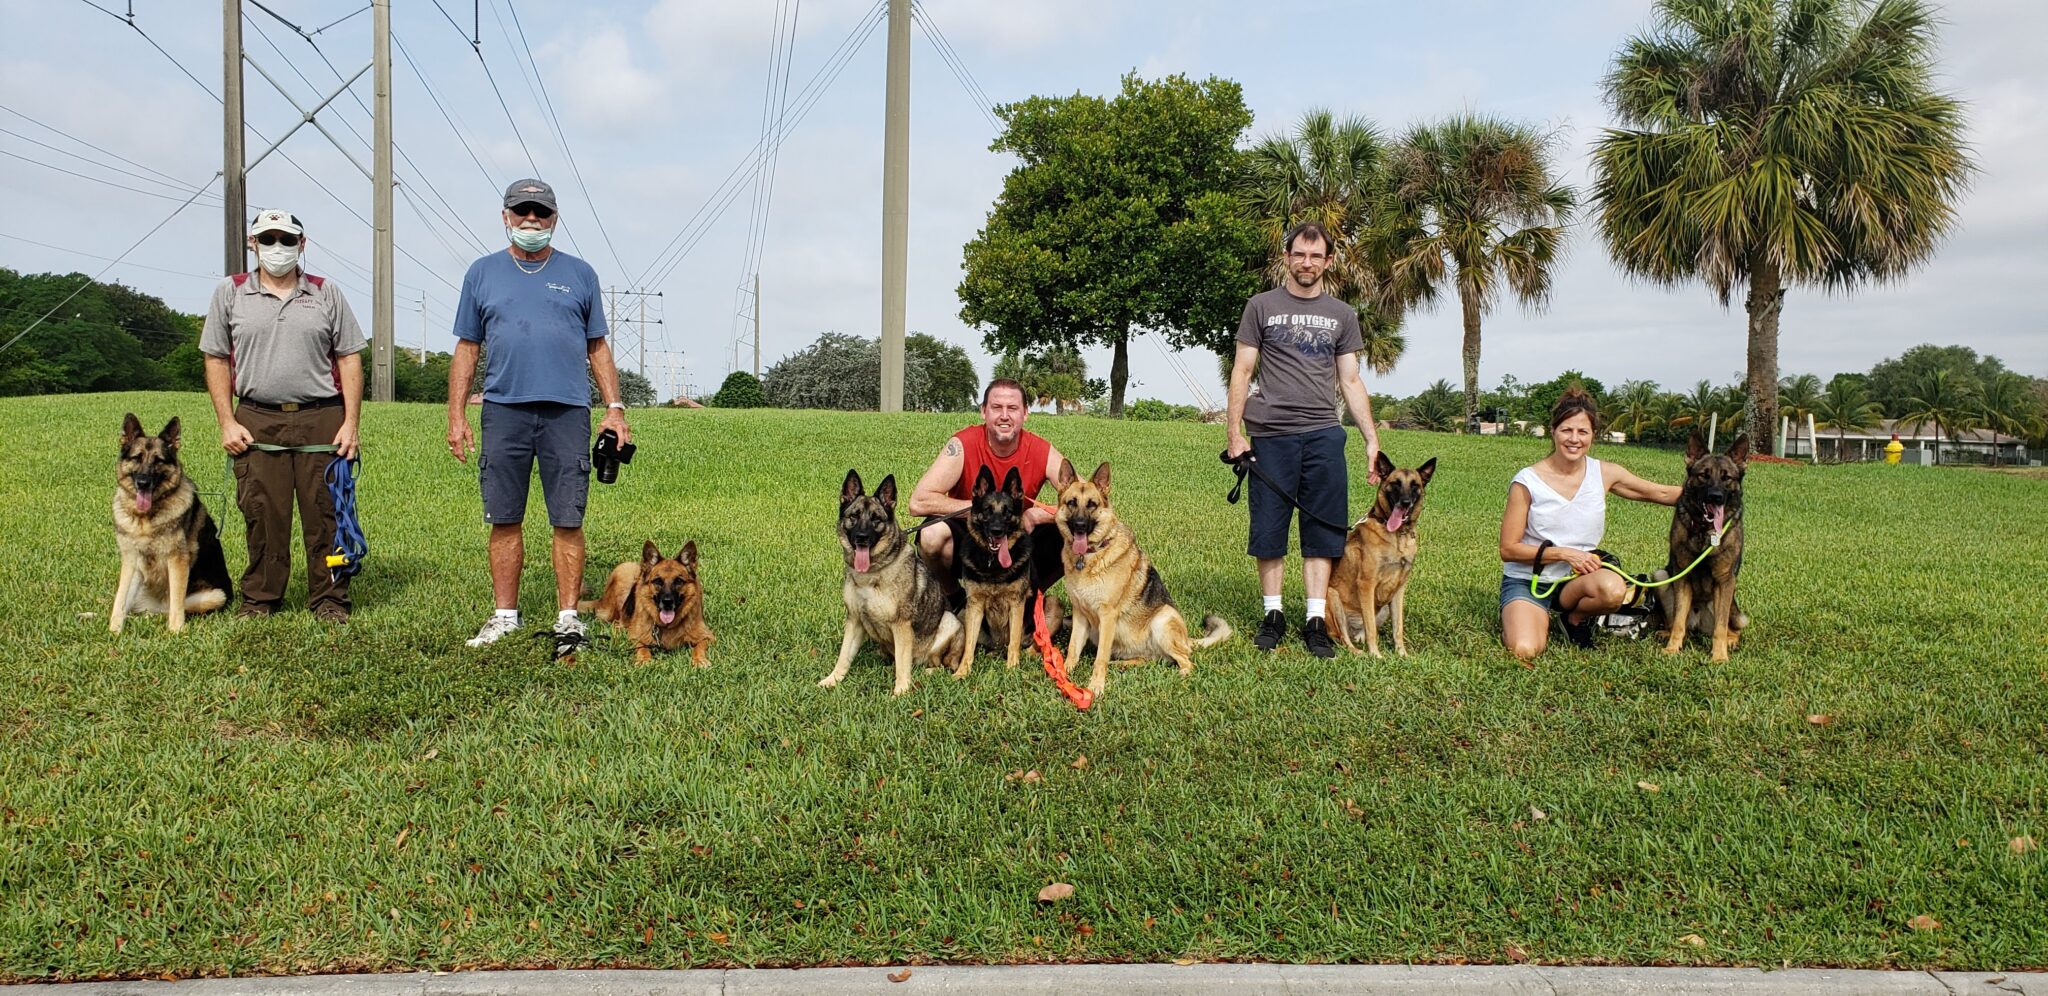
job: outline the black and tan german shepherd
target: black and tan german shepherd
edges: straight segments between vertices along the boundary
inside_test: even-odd
[[[846,613],[842,644],[835,668],[818,683],[825,688],[837,685],[845,676],[864,639],[872,640],[894,657],[894,695],[909,691],[914,661],[941,668],[962,632],[958,617],[947,608],[945,589],[896,520],[897,487],[892,475],[885,477],[872,495],[866,494],[857,471],[849,470],[840,495],[837,533],[845,565],[843,596]]]
[[[1344,555],[1334,566],[1328,590],[1328,610],[1341,642],[1354,653],[1360,652],[1351,633],[1358,630],[1372,656],[1381,656],[1377,627],[1391,618],[1393,640],[1397,654],[1405,657],[1405,591],[1419,545],[1416,527],[1426,488],[1435,471],[1435,457],[1412,469],[1398,469],[1383,451],[1376,456],[1374,468],[1382,479],[1372,511],[1352,527],[1346,542]]]
[[[113,521],[122,562],[109,620],[110,632],[120,633],[129,613],[166,613],[168,631],[181,632],[187,617],[219,609],[227,603],[233,589],[218,532],[179,460],[181,422],[174,416],[157,436],[148,435],[132,412],[124,418],[117,469],[117,488],[113,502]]]
[[[1097,650],[1089,688],[1098,697],[1105,689],[1109,659],[1173,660],[1184,677],[1192,672],[1191,650],[1219,644],[1233,633],[1229,624],[1217,615],[1206,616],[1203,636],[1191,639],[1187,625],[1147,555],[1140,549],[1130,528],[1118,519],[1109,502],[1110,465],[1103,462],[1089,479],[1078,479],[1070,462],[1063,460],[1056,482],[1059,492],[1055,521],[1065,544],[1062,551],[1066,588],[1073,609],[1067,659],[1077,665],[1092,635]]]
[[[1031,533],[1025,526],[1025,512],[1032,504],[1023,492],[1020,473],[1012,467],[998,486],[991,471],[986,466],[979,469],[962,529],[966,543],[955,542],[958,576],[964,592],[963,632],[967,634],[953,676],[964,679],[970,672],[977,646],[1006,647],[1006,667],[1017,667],[1024,639],[1035,629],[1031,611],[1035,577],[1042,573]],[[1061,618],[1058,599],[1047,598],[1046,624],[1050,632],[1057,632]]]
[[[621,563],[612,571],[598,600],[579,602],[580,611],[593,611],[598,618],[616,627],[623,625],[635,645],[635,662],[650,662],[654,645],[669,651],[689,644],[693,666],[708,666],[707,651],[717,640],[705,621],[703,588],[698,575],[698,551],[694,540],[686,542],[674,558],[663,558],[652,539],[644,543],[641,561]]]
[[[1713,661],[1726,661],[1748,621],[1735,597],[1744,541],[1743,480],[1750,448],[1746,436],[1737,437],[1724,455],[1708,452],[1701,431],[1694,429],[1688,440],[1686,476],[1675,508],[1669,540],[1669,560],[1660,578],[1676,575],[1711,547],[1713,552],[1683,579],[1668,586],[1658,601],[1668,632],[1665,653],[1678,654],[1688,633],[1711,637]]]

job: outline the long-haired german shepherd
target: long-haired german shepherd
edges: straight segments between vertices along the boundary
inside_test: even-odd
[[[169,632],[181,632],[187,616],[217,610],[226,604],[233,589],[218,532],[179,460],[181,422],[174,416],[157,436],[146,434],[138,418],[130,412],[124,419],[112,516],[122,562],[109,620],[109,631],[119,634],[130,612],[165,613]]]
[[[1056,482],[1059,492],[1055,521],[1065,543],[1062,551],[1067,591],[1073,611],[1067,657],[1076,664],[1092,633],[1097,649],[1089,690],[1099,696],[1104,691],[1110,658],[1175,661],[1184,677],[1194,669],[1190,651],[1219,643],[1231,636],[1231,626],[1217,615],[1206,616],[1202,637],[1191,640],[1185,619],[1174,604],[1149,557],[1139,548],[1132,531],[1118,519],[1109,502],[1110,464],[1103,462],[1089,479],[1078,479],[1070,461],[1063,461]]]
[[[941,667],[961,632],[959,618],[947,609],[945,589],[896,521],[897,487],[891,474],[870,495],[865,493],[857,471],[849,470],[840,495],[837,534],[845,565],[843,596],[846,613],[842,644],[835,668],[818,683],[825,688],[837,685],[845,676],[864,639],[869,639],[894,656],[894,695],[909,691],[914,660]]]
[[[991,471],[985,466],[977,474],[969,507],[964,520],[965,544],[956,543],[956,562],[965,597],[962,650],[952,676],[964,679],[970,672],[977,645],[1006,646],[1006,667],[1016,668],[1025,636],[1035,629],[1030,610],[1036,566],[1031,532],[1025,527],[1025,512],[1032,504],[1023,492],[1020,473],[1010,468],[999,487]],[[1046,626],[1055,633],[1061,623],[1058,599],[1048,599]]]
[[[686,542],[674,558],[663,558],[653,540],[644,543],[641,561],[618,564],[608,578],[599,600],[579,602],[580,611],[594,611],[598,618],[614,626],[624,625],[634,644],[636,663],[650,662],[655,644],[669,651],[688,643],[694,667],[708,666],[707,650],[717,640],[705,621],[703,590],[698,574],[698,552],[694,540]]]
[[[1391,616],[1392,634],[1397,654],[1405,657],[1405,591],[1418,547],[1416,524],[1426,488],[1434,473],[1435,457],[1412,469],[1398,469],[1383,451],[1376,456],[1374,468],[1382,480],[1372,511],[1355,525],[1348,536],[1344,555],[1334,566],[1328,590],[1328,608],[1341,642],[1354,653],[1360,652],[1351,634],[1356,626],[1373,657],[1381,656],[1377,627]]]
[[[1743,479],[1750,447],[1746,436],[1737,437],[1724,455],[1709,453],[1699,429],[1694,429],[1688,440],[1686,477],[1675,509],[1669,540],[1669,561],[1659,577],[1669,577],[1683,570],[1711,546],[1714,552],[1683,579],[1668,586],[1658,603],[1669,631],[1665,652],[1679,653],[1688,632],[1712,637],[1712,661],[1725,661],[1748,621],[1735,597],[1743,550]]]

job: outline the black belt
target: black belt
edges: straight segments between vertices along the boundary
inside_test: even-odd
[[[342,405],[344,400],[339,394],[311,401],[275,403],[257,401],[243,397],[239,403],[262,410],[289,413],[305,410],[326,408]]]

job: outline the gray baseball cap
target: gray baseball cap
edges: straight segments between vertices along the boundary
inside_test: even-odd
[[[530,178],[519,180],[510,185],[505,192],[503,206],[508,209],[521,204],[533,203],[544,206],[551,210],[559,211],[552,186],[538,179]]]

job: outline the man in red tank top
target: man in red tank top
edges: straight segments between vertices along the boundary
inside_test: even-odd
[[[1025,494],[1036,500],[1047,479],[1055,474],[1064,457],[1048,441],[1023,429],[1029,411],[1022,388],[1015,380],[997,379],[986,387],[981,410],[984,423],[961,430],[947,440],[931,467],[919,479],[909,498],[909,513],[926,518],[964,511],[971,503],[973,482],[980,467],[988,467],[999,481],[1012,467],[1019,472]],[[920,546],[927,560],[942,578],[952,581],[954,542],[960,520],[954,520],[955,529],[930,528],[919,531]],[[1042,530],[1055,530],[1050,542],[1054,551],[1059,544],[1050,509],[1034,506],[1025,512],[1025,525],[1033,531],[1035,544]],[[1052,569],[1057,572],[1059,559],[1051,557]]]

